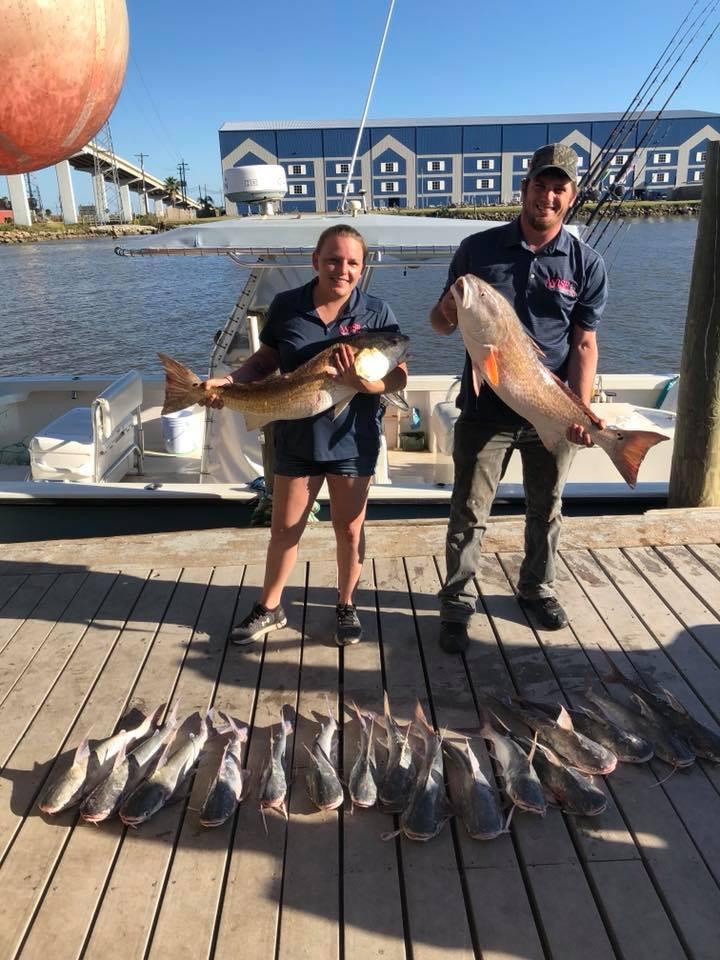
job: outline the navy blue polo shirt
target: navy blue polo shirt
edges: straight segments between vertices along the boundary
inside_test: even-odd
[[[451,261],[446,289],[459,277],[468,273],[477,275],[498,290],[510,302],[521,321],[544,354],[543,363],[562,379],[566,378],[571,336],[574,327],[590,330],[596,329],[607,300],[607,277],[602,257],[593,249],[572,235],[563,227],[558,235],[540,251],[531,251],[523,238],[519,218],[512,222],[471,235],[462,242]],[[521,423],[526,422],[502,402],[487,384],[483,384],[478,397],[473,394],[470,358],[467,354],[457,405],[465,415]]]
[[[260,336],[261,342],[278,352],[280,372],[289,373],[344,337],[366,330],[384,329],[399,332],[397,321],[388,304],[378,298],[370,296],[356,287],[336,320],[327,326],[319,317],[313,301],[314,280],[302,287],[280,293],[272,301]],[[283,454],[309,461],[330,461],[361,457],[376,458],[379,452],[382,414],[379,395],[356,394],[343,412],[334,421],[332,409],[314,417],[290,421],[277,421],[275,425],[275,445]]]

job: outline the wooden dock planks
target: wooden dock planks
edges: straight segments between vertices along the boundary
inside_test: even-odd
[[[570,702],[581,694],[588,671],[596,684],[607,666],[600,647],[630,676],[645,672],[661,681],[707,724],[720,722],[720,548],[714,543],[613,544],[568,549],[559,564],[558,587],[572,623],[557,634],[534,629],[516,603],[512,589],[520,557],[516,552],[484,555],[478,577],[481,599],[467,656],[446,656],[437,645],[437,592],[443,567],[426,529],[415,545],[411,526],[393,556],[388,542],[366,562],[357,599],[366,633],[361,646],[338,650],[332,639],[336,593],[333,540],[297,566],[284,598],[289,626],[246,649],[226,644],[227,629],[259,596],[264,567],[235,550],[236,566],[171,568],[155,557],[156,566],[86,568],[72,562],[14,568],[5,560],[0,577],[0,886],[0,956],[78,958],[284,958],[430,960],[437,958],[635,960],[715,960],[720,932],[720,845],[714,828],[720,813],[720,768],[704,761],[661,784],[666,765],[621,766],[605,781],[611,805],[602,817],[581,821],[550,811],[544,819],[516,813],[510,834],[488,843],[472,841],[455,819],[429,844],[382,838],[398,821],[378,810],[315,811],[306,792],[307,752],[329,701],[340,722],[339,757],[346,780],[357,750],[358,728],[349,704],[381,712],[383,691],[388,690],[394,713],[407,721],[418,698],[439,729],[471,728],[478,723],[478,699],[486,689]],[[221,740],[210,746],[199,764],[189,796],[159,813],[138,830],[125,830],[117,820],[98,827],[79,821],[75,810],[52,818],[38,813],[37,796],[91,726],[104,735],[130,706],[148,709],[179,698],[183,715],[213,706],[250,725],[244,760],[251,774],[251,794],[225,826],[201,829],[197,814],[217,765]],[[257,806],[255,787],[284,703],[297,728],[289,740],[290,820],[269,814],[266,835]],[[483,741],[472,741],[486,772],[493,772]]]

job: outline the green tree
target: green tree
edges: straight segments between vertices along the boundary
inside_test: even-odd
[[[167,193],[171,203],[174,207],[180,186],[179,181],[175,178],[169,175],[164,182],[164,188]]]

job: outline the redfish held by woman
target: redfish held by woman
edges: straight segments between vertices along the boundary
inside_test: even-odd
[[[469,274],[457,279],[450,290],[457,305],[458,325],[472,363],[474,390],[478,392],[482,381],[486,382],[505,404],[532,424],[546,449],[554,453],[566,439],[567,430],[574,424],[582,425],[595,444],[606,452],[629,486],[635,486],[640,465],[649,449],[670,437],[654,431],[626,430],[610,425],[603,429],[597,415],[542,363],[540,352],[527,332],[507,299],[490,285],[476,276]]]
[[[257,429],[272,421],[305,419],[334,408],[337,416],[350,402],[356,391],[337,380],[337,371],[332,363],[337,343],[346,344],[354,354],[354,367],[358,376],[370,382],[381,379],[401,362],[407,351],[409,338],[399,333],[380,330],[369,330],[343,339],[324,350],[290,373],[266,378],[252,383],[239,383],[215,388],[215,392],[222,398],[224,405],[244,415],[248,429]],[[161,353],[160,358],[166,373],[166,391],[162,414],[175,412],[208,398],[202,380],[183,364]]]

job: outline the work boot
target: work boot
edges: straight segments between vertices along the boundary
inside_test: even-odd
[[[469,640],[467,628],[467,623],[455,621],[446,621],[440,620],[439,642],[441,647],[446,653],[461,653],[466,651],[469,645]]]
[[[359,643],[362,637],[362,628],[354,604],[338,603],[336,606],[336,624],[335,641],[340,646],[350,645]]]
[[[568,623],[567,615],[558,601],[555,597],[547,597],[525,598],[518,595],[518,601],[523,609],[530,612],[541,627],[550,630],[557,630],[565,627]]]
[[[232,628],[230,632],[230,639],[233,644],[240,645],[248,644],[263,637],[271,631],[283,628],[287,623],[287,619],[282,607],[278,605],[275,609],[270,610],[260,603],[257,603],[243,620]]]

